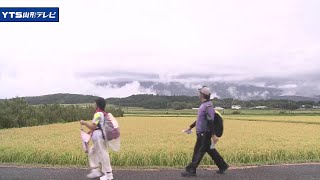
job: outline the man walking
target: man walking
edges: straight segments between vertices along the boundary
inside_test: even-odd
[[[197,119],[186,131],[190,131],[194,127],[196,127],[197,140],[195,145],[194,150],[192,161],[186,168],[186,171],[180,174],[184,177],[196,176],[196,169],[199,165],[205,153],[209,154],[219,169],[217,172],[218,174],[222,174],[230,167],[224,160],[215,148],[211,149],[210,147],[211,143],[211,138],[215,142],[219,141],[218,140],[214,133],[213,127],[213,123],[215,112],[212,102],[210,100],[211,92],[209,88],[205,86],[201,87],[203,88],[198,89],[200,94],[199,93],[199,98],[202,103],[198,111],[198,115]]]

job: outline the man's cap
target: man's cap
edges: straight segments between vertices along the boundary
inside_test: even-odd
[[[198,89],[199,92],[205,95],[211,95],[211,92],[209,88],[205,86],[203,86],[203,87]]]

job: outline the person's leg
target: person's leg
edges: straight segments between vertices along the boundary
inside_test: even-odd
[[[219,169],[220,170],[216,172],[220,174],[221,174],[225,172],[229,167],[229,166],[225,161],[222,156],[218,153],[218,151],[214,148],[215,149],[210,149],[209,148],[208,153],[211,157]]]
[[[110,161],[109,153],[106,148],[105,143],[103,139],[101,139],[97,141],[98,157],[102,166],[102,172],[105,173],[106,179],[113,179],[112,169]]]
[[[210,145],[209,143],[208,145],[207,139],[205,135],[206,134],[201,134],[197,135],[197,140],[196,144],[194,148],[194,151],[192,161],[186,168],[186,172],[193,174],[196,174],[196,169],[199,165],[203,157]]]
[[[88,156],[90,168],[94,169],[95,168],[99,168],[99,162],[98,158],[96,154],[96,151],[94,147],[91,147],[88,152]]]
[[[100,170],[99,164],[99,160],[97,155],[97,151],[95,145],[95,141],[93,147],[90,148],[88,152],[89,166],[90,164],[91,171],[87,176],[87,178],[96,178],[101,176],[102,174]]]
[[[186,170],[186,171],[191,172],[196,172],[196,168],[194,168],[194,163],[196,160],[199,153],[199,150],[201,143],[198,137],[197,136],[197,140],[195,145],[194,148],[192,159],[192,161],[187,165]]]
[[[102,171],[105,172],[112,172],[112,168],[111,166],[109,153],[107,149],[106,148],[105,143],[103,139],[100,140],[99,139],[97,145],[99,150],[97,151],[99,152],[98,155],[100,162],[102,165]]]

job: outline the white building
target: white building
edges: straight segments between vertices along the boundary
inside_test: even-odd
[[[216,107],[213,109],[218,110],[224,110],[224,108],[220,107]]]
[[[255,109],[267,109],[267,106],[256,106]]]
[[[231,109],[236,109],[237,110],[241,109],[241,106],[239,105],[232,105]]]

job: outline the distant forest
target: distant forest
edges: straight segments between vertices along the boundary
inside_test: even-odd
[[[200,106],[199,98],[195,96],[194,97],[188,96],[169,96],[147,95],[135,95],[125,98],[111,98],[107,99],[107,103],[117,105],[121,107],[141,107],[151,109],[188,109],[198,107]],[[243,108],[253,108],[259,106],[265,106],[270,109],[297,109],[303,106],[306,108],[311,108],[314,106],[319,106],[320,102],[308,101],[302,101],[280,100],[259,100],[243,101],[231,99],[218,99],[216,98],[212,100],[215,107],[221,107],[226,109],[230,109],[232,105],[239,105]]]
[[[121,107],[141,107],[151,109],[189,109],[199,107],[200,103],[197,96],[167,96],[153,95],[144,94],[140,95],[134,95],[124,98],[110,98],[106,99],[108,105],[110,104]],[[299,109],[303,104],[305,108],[311,108],[314,106],[319,106],[320,102],[310,101],[303,101],[281,100],[259,100],[243,101],[231,99],[213,99],[213,102],[216,107],[222,107],[228,109],[230,109],[232,105],[239,105],[243,108],[251,108],[259,106],[266,106],[270,109]],[[33,97],[23,97],[24,101],[31,105],[48,104],[77,104],[92,103],[98,97],[89,95],[67,94],[52,94],[54,95],[49,95]]]

